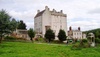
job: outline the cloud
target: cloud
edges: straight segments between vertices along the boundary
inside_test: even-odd
[[[27,28],[26,26],[27,29],[32,28],[34,28],[34,23],[32,22],[26,22]]]
[[[71,26],[76,27],[81,26],[82,28],[82,30],[86,30],[93,29],[99,27],[100,23],[99,24],[100,20],[100,13],[99,15],[100,11],[100,0],[62,0],[64,1],[58,0],[6,0],[8,1],[4,0],[0,0],[0,9],[6,9],[12,17],[13,17],[18,20],[22,20],[27,24],[27,28],[34,28],[34,17],[36,14],[38,9],[41,10],[42,10],[46,7],[44,6],[48,6],[50,9],[51,11],[53,8],[56,9],[58,11],[63,10],[63,13],[67,14],[67,21],[68,27]]]
[[[9,12],[9,14],[18,20],[22,20],[26,23],[27,27],[27,29],[32,28],[34,28],[34,15],[36,14],[32,13],[35,11],[30,11],[18,12],[13,10]]]
[[[92,14],[100,14],[100,8],[96,8],[96,9],[91,10],[87,13]]]
[[[75,29],[77,29],[77,27],[81,27],[82,31],[89,30],[97,28],[99,28],[100,27],[99,23],[100,24],[98,21],[94,20],[89,21],[83,20],[85,21],[74,21],[76,22],[73,21],[69,22],[69,26],[71,26]]]

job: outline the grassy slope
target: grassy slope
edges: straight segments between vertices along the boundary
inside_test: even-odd
[[[4,43],[0,44],[0,57],[100,57],[100,47],[90,48],[85,48],[81,50],[71,50],[71,46],[63,45],[53,45],[43,44],[29,43],[15,42],[2,42]]]

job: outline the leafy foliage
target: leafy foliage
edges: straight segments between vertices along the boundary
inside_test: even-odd
[[[98,38],[96,38],[95,41],[96,43],[100,43],[100,39]]]
[[[100,28],[96,29],[95,29],[83,32],[86,33],[88,36],[88,33],[93,33],[95,36],[95,38],[100,38]]]
[[[33,39],[35,35],[35,33],[31,27],[28,31],[28,35],[29,35],[31,41],[33,42],[33,41],[32,37]]]
[[[58,37],[60,41],[62,41],[66,40],[66,36],[67,38],[65,31],[60,29],[59,34],[58,32]]]
[[[89,44],[87,39],[81,39],[81,41],[77,42],[74,43],[71,49],[76,50],[81,50],[83,48],[89,48],[90,46],[90,44]]]
[[[86,43],[88,42],[87,39],[82,39],[81,42]]]
[[[14,31],[18,26],[18,21],[17,21],[13,18],[12,17],[11,24],[10,25],[12,30]]]
[[[52,31],[54,30],[48,29],[45,34],[45,38],[49,40],[49,42],[55,38],[55,33]]]
[[[6,35],[5,40],[16,40],[16,38],[11,36],[7,36]]]
[[[80,47],[86,48],[90,47],[90,44],[89,44],[87,39],[82,39],[80,43]]]
[[[15,30],[17,25],[15,24],[16,22],[16,20],[11,18],[11,17],[5,10],[1,10],[0,13],[0,43],[1,41],[3,36],[4,36],[10,33]],[[15,22],[14,23],[14,21],[15,21]]]
[[[19,23],[18,21],[18,25],[17,29],[26,29],[26,25],[21,19]]]

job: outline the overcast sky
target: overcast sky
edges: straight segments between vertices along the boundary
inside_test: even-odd
[[[88,30],[99,28],[100,28],[100,0],[0,0],[0,10],[3,9],[4,9],[13,17],[17,20],[23,20],[26,24],[28,29],[29,28],[34,28],[34,17],[36,14],[38,9],[41,11],[42,10],[46,7],[44,6],[48,6],[50,9],[51,11],[53,8],[56,9],[58,11],[63,10],[64,13],[67,14],[67,23],[68,27],[71,26],[74,28],[72,29],[77,29],[77,27],[81,27],[82,32],[83,31]]]

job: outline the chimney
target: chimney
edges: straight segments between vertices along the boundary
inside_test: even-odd
[[[80,31],[80,27],[78,27],[79,32]]]
[[[41,12],[39,11],[41,10],[37,10],[37,13]]]
[[[63,13],[63,10],[59,11],[62,13]]]
[[[69,28],[70,32],[72,29],[71,25]]]
[[[45,10],[49,10],[48,6],[45,6]]]
[[[54,10],[53,8],[53,12],[56,12],[55,8]]]

